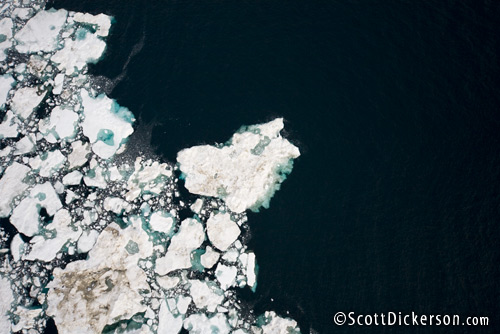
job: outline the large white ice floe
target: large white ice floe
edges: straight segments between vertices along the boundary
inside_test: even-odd
[[[243,128],[224,146],[197,146],[178,153],[178,165],[163,161],[152,154],[135,154],[136,150],[126,150],[126,142],[133,131],[134,115],[102,92],[102,81],[88,75],[88,64],[97,61],[103,56],[112,21],[112,17],[102,14],[94,15],[63,10],[45,9],[45,0],[18,1],[5,0],[0,7],[0,219],[0,333],[22,332],[32,334],[44,333],[48,318],[53,318],[59,334],[86,333],[173,334],[186,330],[191,333],[216,333],[253,334],[298,332],[295,321],[270,313],[258,318],[247,304],[239,300],[235,290],[247,286],[255,292],[257,284],[257,268],[255,254],[245,245],[250,234],[245,210],[266,206],[299,155],[298,149],[280,135],[283,125],[282,119]],[[186,196],[179,187],[178,166],[189,191],[199,196]]]
[[[134,120],[132,114],[125,108],[120,106],[113,100],[103,95],[93,98],[89,94],[85,89],[81,89],[80,93],[84,110],[84,120],[82,124],[83,134],[88,137],[92,145],[92,149],[95,154],[101,158],[107,159],[114,155],[121,145],[123,145],[126,139],[134,131],[131,124]]]
[[[40,11],[32,18],[28,22],[15,36],[17,43],[16,49],[22,53],[32,53],[42,51],[54,51],[59,45],[59,41],[58,36],[66,20],[68,13],[66,10],[61,9],[59,10]]]
[[[268,123],[248,127],[233,135],[228,144],[222,147],[217,147],[206,145],[192,147],[179,152],[177,158],[181,170],[185,175],[185,186],[192,193],[201,195],[217,197],[223,199],[231,210],[238,213],[250,209],[256,210],[261,206],[267,207],[270,199],[292,168],[292,161],[300,155],[298,148],[285,139],[281,137],[280,132],[283,128],[283,119],[279,118]]]
[[[140,219],[132,219],[131,225],[123,229],[115,224],[110,224],[100,235],[97,242],[89,253],[89,259],[68,264],[64,270],[54,269],[54,280],[49,284],[48,305],[47,314],[53,317],[60,332],[65,333],[100,333],[106,326],[121,320],[129,319],[136,314],[145,311],[146,307],[141,302],[143,298],[141,294],[149,290],[145,272],[136,265],[140,258],[145,258],[151,255],[153,249],[146,233],[142,228]]]

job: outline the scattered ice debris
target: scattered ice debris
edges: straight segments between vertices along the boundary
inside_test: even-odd
[[[109,34],[112,18],[103,14],[95,15],[45,8],[44,0],[19,1],[5,0],[0,9],[0,194],[0,333],[43,333],[49,317],[53,318],[59,333],[112,333],[147,334],[180,333],[183,329],[193,333],[218,333],[253,334],[293,332],[299,329],[293,320],[281,318],[271,312],[257,319],[250,307],[239,301],[234,290],[248,285],[254,292],[257,284],[257,267],[254,254],[245,244],[250,234],[245,210],[265,206],[291,169],[293,159],[299,156],[299,150],[279,135],[284,123],[280,118],[269,123],[244,128],[224,147],[205,146],[189,148],[178,153],[178,161],[189,191],[202,196],[188,200],[181,197],[175,165],[150,156],[135,156],[125,149],[128,137],[133,133],[134,114],[107,96],[87,73],[87,64],[98,61],[105,51],[105,37]],[[190,208],[193,215],[185,217]]]
[[[284,128],[283,119],[279,118],[264,124],[245,127],[233,136],[225,146],[219,147],[205,145],[192,147],[179,152],[177,158],[181,170],[185,175],[185,186],[191,193],[221,198],[225,201],[231,211],[239,213],[249,209],[256,210],[260,207],[268,207],[270,199],[278,189],[288,173],[292,170],[293,160],[300,155],[298,148],[280,136],[280,131]]]

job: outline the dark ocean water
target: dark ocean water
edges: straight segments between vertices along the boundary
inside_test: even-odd
[[[256,294],[244,290],[241,294],[258,312],[270,309],[297,319],[305,334],[313,329],[321,333],[437,333],[500,332],[500,291],[498,284],[500,273],[500,1],[340,1],[210,0],[92,1],[56,0],[48,6],[115,16],[116,22],[109,39],[106,58],[91,68],[91,72],[114,81],[106,86],[108,94],[139,117],[134,145],[151,143],[155,152],[173,162],[177,151],[193,145],[226,141],[241,125],[260,123],[282,115],[286,120],[286,136],[303,151],[290,176],[271,202],[271,208],[249,216],[252,233],[250,246],[256,253],[260,269]],[[332,317],[337,311],[364,313],[393,311],[490,317],[489,327],[383,327],[335,326]]]

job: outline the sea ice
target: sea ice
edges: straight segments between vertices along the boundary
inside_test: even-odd
[[[207,234],[209,239],[213,245],[217,248],[222,251],[226,251],[231,244],[236,241],[241,232],[237,224],[233,221],[228,213],[219,213],[215,215],[210,217],[207,222]]]
[[[88,334],[101,333],[105,326],[121,320],[129,319],[137,313],[146,311],[146,306],[141,303],[143,299],[140,292],[149,291],[145,272],[137,266],[139,258],[145,258],[151,255],[153,250],[147,234],[141,227],[141,220],[134,218],[129,226],[123,229],[113,222],[99,235],[97,242],[89,253],[87,260],[73,262],[68,264],[65,269],[56,268],[53,273],[55,279],[48,284],[50,290],[47,296],[48,307],[47,314],[53,317],[60,333],[71,333]]]
[[[235,134],[226,146],[220,147],[205,145],[192,147],[178,152],[177,159],[181,170],[185,175],[185,186],[192,193],[207,196],[217,197],[223,199],[232,211],[239,213],[249,209],[256,210],[261,206],[267,207],[270,199],[291,170],[292,161],[300,155],[298,148],[280,136],[280,131],[284,128],[283,119],[279,118],[269,123],[251,126]]]
[[[41,208],[44,208],[49,216],[53,216],[62,206],[62,205],[54,189],[50,183],[46,182],[47,183],[39,184],[32,188],[28,197],[24,198],[14,209],[10,218],[10,222],[17,228],[17,230],[27,236],[32,236],[38,232],[39,230],[40,219],[39,214]]]
[[[224,295],[222,290],[215,286],[215,284],[197,280],[190,280],[190,294],[197,308],[201,309],[205,309],[209,312],[215,312],[218,305],[220,305],[224,299]]]
[[[78,37],[74,40],[70,39],[66,40],[64,48],[56,52],[51,59],[61,71],[65,71],[65,74],[69,76],[73,75],[77,71],[81,71],[87,63],[91,63],[95,62],[100,58],[106,47],[106,43],[86,29],[81,28],[77,31],[77,35],[82,35],[82,37]]]
[[[182,222],[178,232],[172,237],[171,242],[168,248],[166,255],[157,259],[156,264],[156,272],[160,275],[165,275],[170,272],[179,269],[189,268],[192,266],[191,259],[191,252],[200,247],[205,239],[205,233],[202,224],[196,220],[191,218],[187,218]]]
[[[82,126],[84,135],[90,140],[94,153],[103,159],[107,159],[114,155],[129,135],[133,133],[133,129],[131,124],[134,120],[132,114],[125,108],[118,106],[116,102],[103,95],[101,95],[96,98],[91,97],[84,88],[80,92],[84,109],[84,119]]]
[[[44,98],[46,93],[45,91],[39,93],[37,87],[25,87],[17,90],[11,102],[11,109],[23,120],[28,118],[37,107]]]
[[[0,180],[0,194],[3,194],[0,197],[0,217],[8,217],[12,211],[13,205],[13,201],[16,197],[20,195],[28,188],[28,184],[24,183],[23,181],[27,175],[30,170],[30,168],[24,165],[15,162],[7,168]]]
[[[11,333],[11,322],[7,313],[10,311],[11,303],[15,300],[12,293],[10,281],[6,278],[0,275],[0,297],[1,295],[0,302],[0,333]]]
[[[78,114],[74,112],[70,109],[65,107],[57,106],[52,109],[49,117],[45,119],[40,121],[39,126],[39,131],[44,135],[47,141],[51,143],[55,143],[63,139],[68,139],[72,138],[76,135],[77,131],[78,118]]]
[[[59,10],[39,11],[34,17],[30,19],[22,29],[15,34],[15,38],[18,44],[15,48],[22,53],[32,53],[40,51],[49,52],[55,50],[58,46],[58,36],[62,27],[66,21],[68,11],[61,9]]]
[[[0,40],[0,61],[4,61],[6,58],[6,50],[12,46],[12,32],[13,24],[11,18],[7,18],[0,19],[0,37],[2,37]],[[2,104],[1,101],[1,97],[0,100],[0,105]]]
[[[11,89],[15,81],[13,77],[9,74],[5,74],[0,76],[0,109],[3,109],[9,92]],[[1,25],[1,20],[0,23]],[[0,54],[1,56],[1,51]]]
[[[55,234],[53,238],[47,238],[43,236],[36,236],[29,242],[32,246],[31,250],[23,258],[29,261],[40,260],[46,262],[53,260],[64,245],[68,242],[74,242],[78,240],[82,232],[80,228],[72,226],[72,221],[71,216],[66,209],[61,209],[55,214],[51,223],[45,226],[45,230],[53,230]]]

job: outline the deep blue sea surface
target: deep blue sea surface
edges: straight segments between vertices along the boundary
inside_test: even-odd
[[[270,209],[248,214],[252,233],[250,247],[255,251],[260,269],[256,294],[244,289],[240,295],[259,312],[271,309],[298,320],[304,334],[312,330],[322,333],[498,333],[500,329],[500,60],[500,1],[400,1],[152,0],[148,1],[116,0],[54,0],[48,6],[115,16],[115,21],[104,60],[91,67],[91,73],[110,79],[104,86],[108,94],[139,117],[131,149],[154,152],[173,162],[179,149],[202,143],[224,142],[242,125],[266,122],[279,115],[285,118],[286,137],[301,149],[302,155],[296,162],[293,171],[272,200]],[[489,327],[385,327],[335,326],[333,316],[337,311],[367,313],[393,311],[490,317]]]

